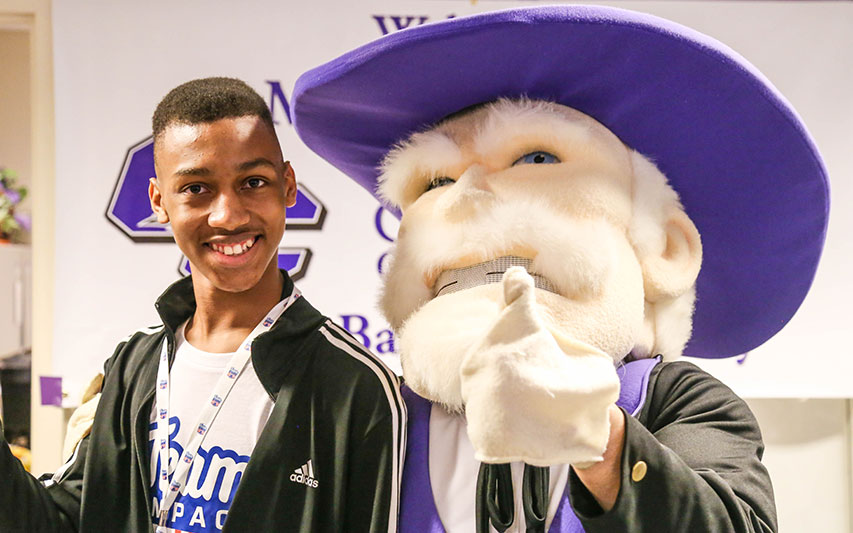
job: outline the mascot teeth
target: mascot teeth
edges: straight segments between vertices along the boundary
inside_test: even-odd
[[[505,272],[512,266],[520,266],[529,272],[532,260],[514,256],[503,256],[492,260],[460,268],[443,271],[438,277],[432,291],[435,297],[482,285],[501,282]],[[534,281],[535,287],[555,293],[557,292],[553,284],[546,278],[538,274],[530,273]]]

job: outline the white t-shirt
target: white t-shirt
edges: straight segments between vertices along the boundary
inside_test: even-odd
[[[258,379],[250,360],[223,404],[194,459],[186,485],[171,508],[166,526],[169,532],[213,533],[221,531],[238,485],[256,443],[271,413],[274,403]],[[171,475],[202,409],[231,358],[232,354],[204,352],[192,346],[184,337],[185,323],[176,330],[176,354],[170,372],[170,457],[169,474]],[[158,482],[160,467],[159,450],[153,450],[157,422],[155,405],[151,413],[149,429],[149,449],[151,464],[151,491],[155,516],[160,505],[161,494]]]

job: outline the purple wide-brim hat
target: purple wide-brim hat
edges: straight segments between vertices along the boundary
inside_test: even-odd
[[[375,195],[379,162],[396,143],[465,107],[503,97],[526,97],[560,102],[594,117],[631,147],[652,159],[668,178],[702,237],[705,258],[698,280],[693,332],[684,354],[712,358],[737,355],[760,345],[783,327],[799,307],[812,282],[823,245],[828,215],[828,186],[826,172],[813,141],[793,108],[756,68],[722,43],[688,28],[654,16],[609,7],[551,6],[505,10],[438,22],[396,32],[361,47],[303,74],[296,83],[292,100],[292,122],[299,135],[310,148]]]

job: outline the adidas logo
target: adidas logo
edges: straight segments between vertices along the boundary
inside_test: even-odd
[[[293,474],[290,475],[290,480],[294,482],[303,484],[309,487],[316,488],[318,487],[318,480],[315,479],[312,461],[309,459],[306,464],[295,470]]]

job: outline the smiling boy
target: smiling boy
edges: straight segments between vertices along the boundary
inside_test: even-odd
[[[0,491],[0,530],[125,531],[396,531],[400,467],[405,445],[405,414],[396,377],[343,330],[313,308],[277,264],[277,249],[285,227],[285,209],[296,201],[295,171],[283,158],[269,111],[261,97],[241,81],[224,77],[193,80],[172,90],[157,107],[153,119],[156,178],[150,180],[149,197],[158,222],[170,224],[177,244],[190,261],[192,276],[170,286],[155,303],[164,325],[136,332],[120,344],[105,366],[105,382],[91,434],[82,441],[67,464],[42,486],[15,463],[4,441],[0,450]]]

